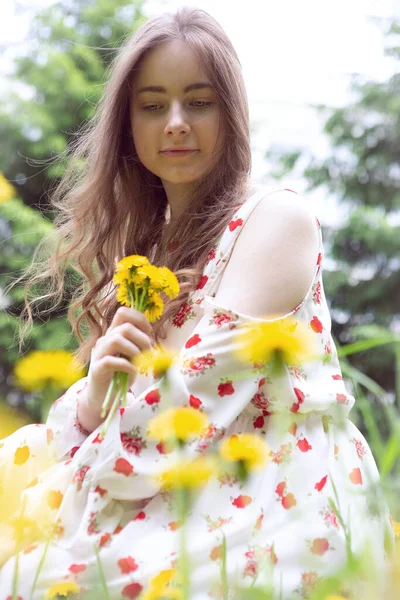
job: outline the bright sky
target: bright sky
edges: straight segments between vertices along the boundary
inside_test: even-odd
[[[249,99],[252,128],[253,164],[252,176],[255,181],[266,181],[265,174],[269,171],[262,154],[272,146],[278,146],[290,150],[299,146],[322,158],[329,153],[329,146],[322,132],[322,123],[307,103],[323,103],[332,106],[341,106],[352,99],[348,90],[350,74],[357,72],[377,80],[385,80],[397,70],[393,59],[384,56],[385,39],[377,25],[368,20],[372,15],[390,20],[396,15],[400,18],[400,0],[249,0],[235,4],[230,0],[148,0],[143,9],[149,17],[164,12],[171,12],[182,6],[195,6],[203,9],[216,18],[232,40],[241,61]],[[17,43],[16,50],[22,45],[29,19],[15,13],[15,0],[8,0],[1,10],[0,32],[1,44]],[[346,209],[338,210],[336,199],[328,197],[327,192],[321,188],[306,198],[314,212],[325,224],[334,224],[345,218]],[[294,175],[286,184],[302,193],[306,186],[300,175]],[[45,7],[55,0],[19,0],[19,5]],[[9,50],[0,61],[0,76],[8,71],[11,55]],[[241,5],[242,10],[233,7]]]

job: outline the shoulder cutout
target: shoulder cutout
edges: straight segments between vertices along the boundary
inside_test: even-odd
[[[310,288],[315,272],[319,251],[319,239],[318,226],[315,217],[306,206],[302,197],[290,191],[281,190],[265,196],[254,209],[237,238],[229,260],[221,278],[220,284],[214,299],[217,304],[231,310],[257,318],[267,318],[286,315],[302,302]]]

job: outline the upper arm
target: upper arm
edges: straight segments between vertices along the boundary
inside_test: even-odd
[[[230,258],[224,272],[215,298],[215,302],[229,309],[254,317],[284,316],[301,303],[310,287],[315,271],[319,250],[319,242],[318,227],[315,218],[298,195],[288,191],[280,191],[269,195],[262,199],[249,217],[236,241]]]

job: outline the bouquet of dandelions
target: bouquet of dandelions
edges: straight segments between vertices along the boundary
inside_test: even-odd
[[[113,282],[117,286],[116,297],[119,303],[135,309],[143,313],[150,322],[154,322],[163,314],[164,304],[161,293],[165,294],[170,298],[176,297],[180,290],[177,278],[167,267],[157,267],[151,264],[145,256],[133,255],[122,258],[117,264]],[[112,398],[116,394],[112,405],[107,417],[102,426],[100,437],[104,437],[113,416],[120,403],[125,407],[128,390],[128,374],[123,372],[115,372],[102,406],[101,418],[104,418]]]

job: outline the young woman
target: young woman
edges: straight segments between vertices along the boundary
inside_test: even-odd
[[[251,160],[247,101],[239,61],[228,38],[215,20],[202,10],[185,9],[149,20],[127,41],[113,65],[97,115],[77,145],[71,165],[52,200],[58,211],[57,226],[59,245],[31,279],[37,283],[52,277],[51,298],[61,300],[66,265],[71,265],[84,277],[70,310],[71,323],[82,342],[77,355],[91,365],[88,376],[76,383],[54,404],[45,425],[24,427],[2,442],[1,457],[3,487],[18,499],[22,491],[27,513],[34,520],[46,500],[58,525],[49,547],[33,539],[19,553],[19,597],[39,599],[57,582],[74,582],[83,593],[99,580],[98,557],[102,564],[111,598],[137,598],[153,577],[176,563],[181,526],[168,497],[149,477],[175,457],[146,436],[148,423],[160,409],[159,382],[140,374],[120,354],[131,358],[150,347],[154,340],[180,351],[180,367],[172,367],[171,378],[175,405],[192,406],[205,413],[211,423],[207,435],[191,445],[193,457],[236,433],[251,432],[264,437],[270,449],[270,459],[262,472],[253,473],[246,483],[222,477],[207,484],[198,496],[187,524],[193,600],[222,597],[220,579],[222,533],[226,537],[228,582],[245,586],[267,582],[264,557],[269,557],[273,573],[270,580],[277,598],[307,597],[315,583],[345,565],[349,552],[358,553],[370,539],[375,563],[382,566],[393,541],[388,510],[379,492],[379,475],[367,442],[348,418],[355,399],[344,386],[333,340],[322,278],[323,249],[320,224],[294,190],[253,185],[250,179]],[[297,367],[286,365],[282,374],[273,378],[254,370],[254,377],[231,381],[228,376],[244,368],[235,355],[235,332],[242,323],[284,321],[291,317],[308,325],[320,349],[320,360]],[[168,266],[180,278],[181,294],[169,303],[163,316],[153,327],[139,311],[117,305],[111,283],[116,261],[129,254],[147,255],[153,263]],[[114,372],[127,372],[131,383],[128,406],[115,414],[104,440],[99,440],[100,410]],[[0,573],[1,598],[11,595],[17,557],[5,546]],[[90,334],[83,339],[78,326],[86,316]],[[20,448],[26,448],[23,461],[15,459]],[[33,594],[31,585],[41,564]]]

